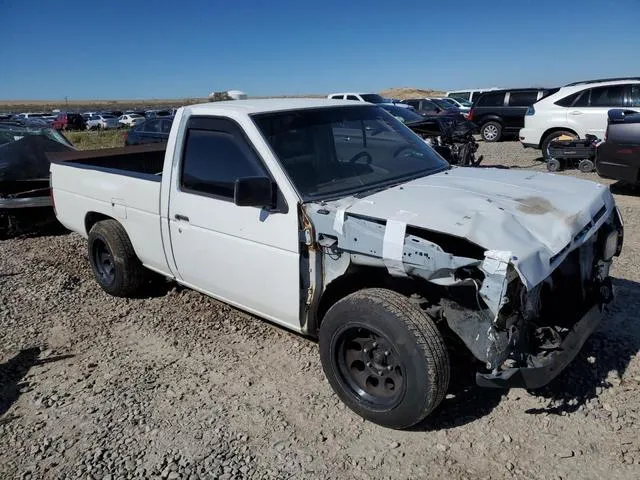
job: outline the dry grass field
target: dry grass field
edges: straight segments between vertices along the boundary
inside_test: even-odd
[[[135,109],[142,108],[161,108],[174,107],[198,103],[207,102],[207,97],[202,98],[162,99],[132,100],[69,100],[67,103],[64,99],[54,100],[0,100],[0,112],[18,112],[41,111],[50,111],[56,109],[74,111],[113,110]]]
[[[86,150],[102,148],[112,148],[124,146],[124,135],[127,130],[106,130],[104,131],[70,131],[63,133],[75,147],[81,150]]]

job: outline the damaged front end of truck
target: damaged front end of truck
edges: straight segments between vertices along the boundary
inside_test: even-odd
[[[623,234],[622,218],[609,195],[596,213],[571,218],[573,231],[566,246],[550,256],[528,249],[522,259],[519,251],[493,250],[476,242],[476,238],[462,237],[414,223],[415,214],[400,210],[383,219],[361,214],[351,198],[333,202],[313,202],[304,205],[302,214],[306,224],[306,242],[310,250],[309,265],[314,274],[309,286],[308,305],[314,305],[335,284],[355,271],[377,272],[402,284],[411,284],[413,293],[436,322],[454,333],[484,366],[476,375],[477,384],[487,387],[514,387],[537,388],[549,382],[573,359],[599,322],[604,305],[613,299],[609,270],[613,257],[620,254]]]

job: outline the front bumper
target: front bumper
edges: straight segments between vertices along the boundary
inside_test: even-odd
[[[476,383],[481,387],[504,388],[523,388],[532,389],[539,388],[547,384],[552,380],[575,358],[587,339],[594,331],[602,318],[602,305],[596,305],[583,316],[566,336],[559,349],[551,353],[543,359],[538,361],[536,366],[528,367],[510,368],[499,372],[486,374],[476,373]]]

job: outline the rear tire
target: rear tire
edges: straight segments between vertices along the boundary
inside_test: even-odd
[[[325,374],[333,390],[348,407],[364,418],[382,426],[401,429],[410,427],[420,422],[435,409],[444,398],[449,384],[450,368],[448,353],[443,338],[431,318],[414,303],[399,293],[383,289],[365,289],[347,296],[332,306],[327,313],[320,327],[319,343],[321,360]]]
[[[484,141],[489,142],[496,142],[500,140],[502,136],[502,126],[500,123],[493,121],[489,121],[482,125],[480,133]]]
[[[122,225],[115,220],[110,219],[96,223],[90,230],[88,240],[88,250],[89,260],[96,280],[103,290],[111,295],[121,297],[134,296],[139,293],[148,279],[147,272],[136,255],[128,236]]]

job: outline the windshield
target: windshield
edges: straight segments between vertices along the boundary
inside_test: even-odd
[[[57,130],[50,128],[46,128],[46,122],[43,126],[31,125],[26,126],[22,125],[4,124],[0,124],[0,145],[17,141],[26,136],[34,135],[37,136],[44,136],[54,141],[68,146],[72,146],[70,142],[59,132]]]
[[[101,117],[104,119],[115,119],[116,117],[112,115],[102,115]]]
[[[441,108],[448,110],[457,108],[456,106],[446,101],[445,100],[432,98],[431,100],[438,106]]]
[[[373,103],[389,103],[386,99],[381,96],[377,94],[360,94],[361,98],[366,102]]]
[[[380,108],[366,105],[350,107],[331,107],[259,114],[253,116],[255,123],[275,153],[300,194],[306,200],[334,198],[374,189],[424,176],[448,167],[447,163],[432,150],[427,144],[391,115]]]
[[[389,105],[382,105],[379,107],[384,109],[390,113],[399,120],[405,123],[409,123],[421,121],[424,121],[424,117],[417,113],[412,109],[401,107]]]
[[[456,101],[460,104],[465,107],[470,107],[472,106],[472,102],[460,97],[453,97],[455,101]]]

